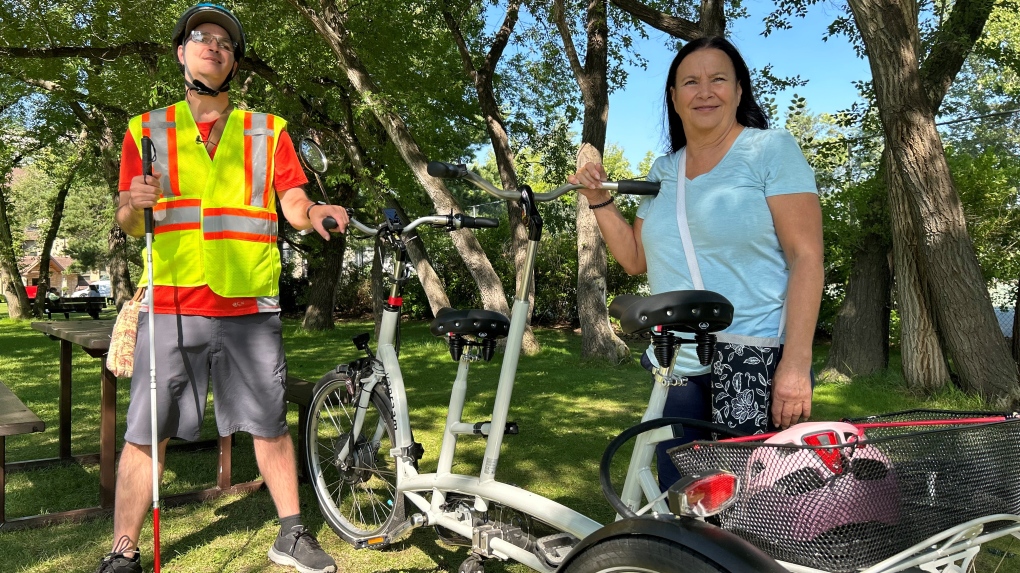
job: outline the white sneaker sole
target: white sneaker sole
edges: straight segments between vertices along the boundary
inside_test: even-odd
[[[285,566],[290,566],[295,568],[302,573],[335,573],[337,569],[335,565],[320,569],[308,567],[303,565],[290,555],[281,553],[275,550],[275,547],[271,547],[268,552],[268,556],[271,561],[277,564]]]

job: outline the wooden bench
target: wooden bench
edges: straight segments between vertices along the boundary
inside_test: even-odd
[[[5,511],[6,461],[6,437],[44,431],[45,423],[19,400],[7,386],[0,382],[0,531],[7,522]]]
[[[315,384],[288,374],[287,387],[285,395],[288,401],[297,405],[299,414],[298,441],[297,452],[299,473],[302,478],[307,480],[310,473],[307,466],[307,448],[304,437],[304,433],[307,422],[311,400]]]
[[[52,319],[52,314],[64,314],[66,320],[71,313],[82,313],[87,314],[94,319],[98,319],[101,310],[107,306],[107,298],[101,297],[94,297],[62,298],[56,300],[46,299],[44,309],[44,313],[48,319]]]

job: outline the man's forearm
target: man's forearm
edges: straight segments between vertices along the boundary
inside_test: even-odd
[[[129,203],[118,206],[115,217],[117,223],[127,235],[135,237],[140,237],[144,235],[144,210],[134,210]]]

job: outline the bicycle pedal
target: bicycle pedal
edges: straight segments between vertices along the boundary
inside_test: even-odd
[[[424,515],[419,514],[413,514],[406,519],[389,532],[385,534],[355,540],[353,544],[355,549],[366,549],[381,550],[408,537],[413,529],[419,527],[425,523]]]
[[[568,533],[557,533],[540,538],[536,540],[533,550],[534,554],[541,559],[552,568],[558,568],[562,563],[565,558],[579,541],[579,539]]]

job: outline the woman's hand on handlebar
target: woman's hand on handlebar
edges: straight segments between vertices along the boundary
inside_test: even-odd
[[[574,174],[568,177],[568,181],[572,184],[577,184],[584,185],[584,188],[578,189],[578,192],[585,196],[590,204],[602,203],[610,197],[610,192],[599,188],[601,182],[608,180],[608,177],[602,165],[599,163],[588,162]]]

